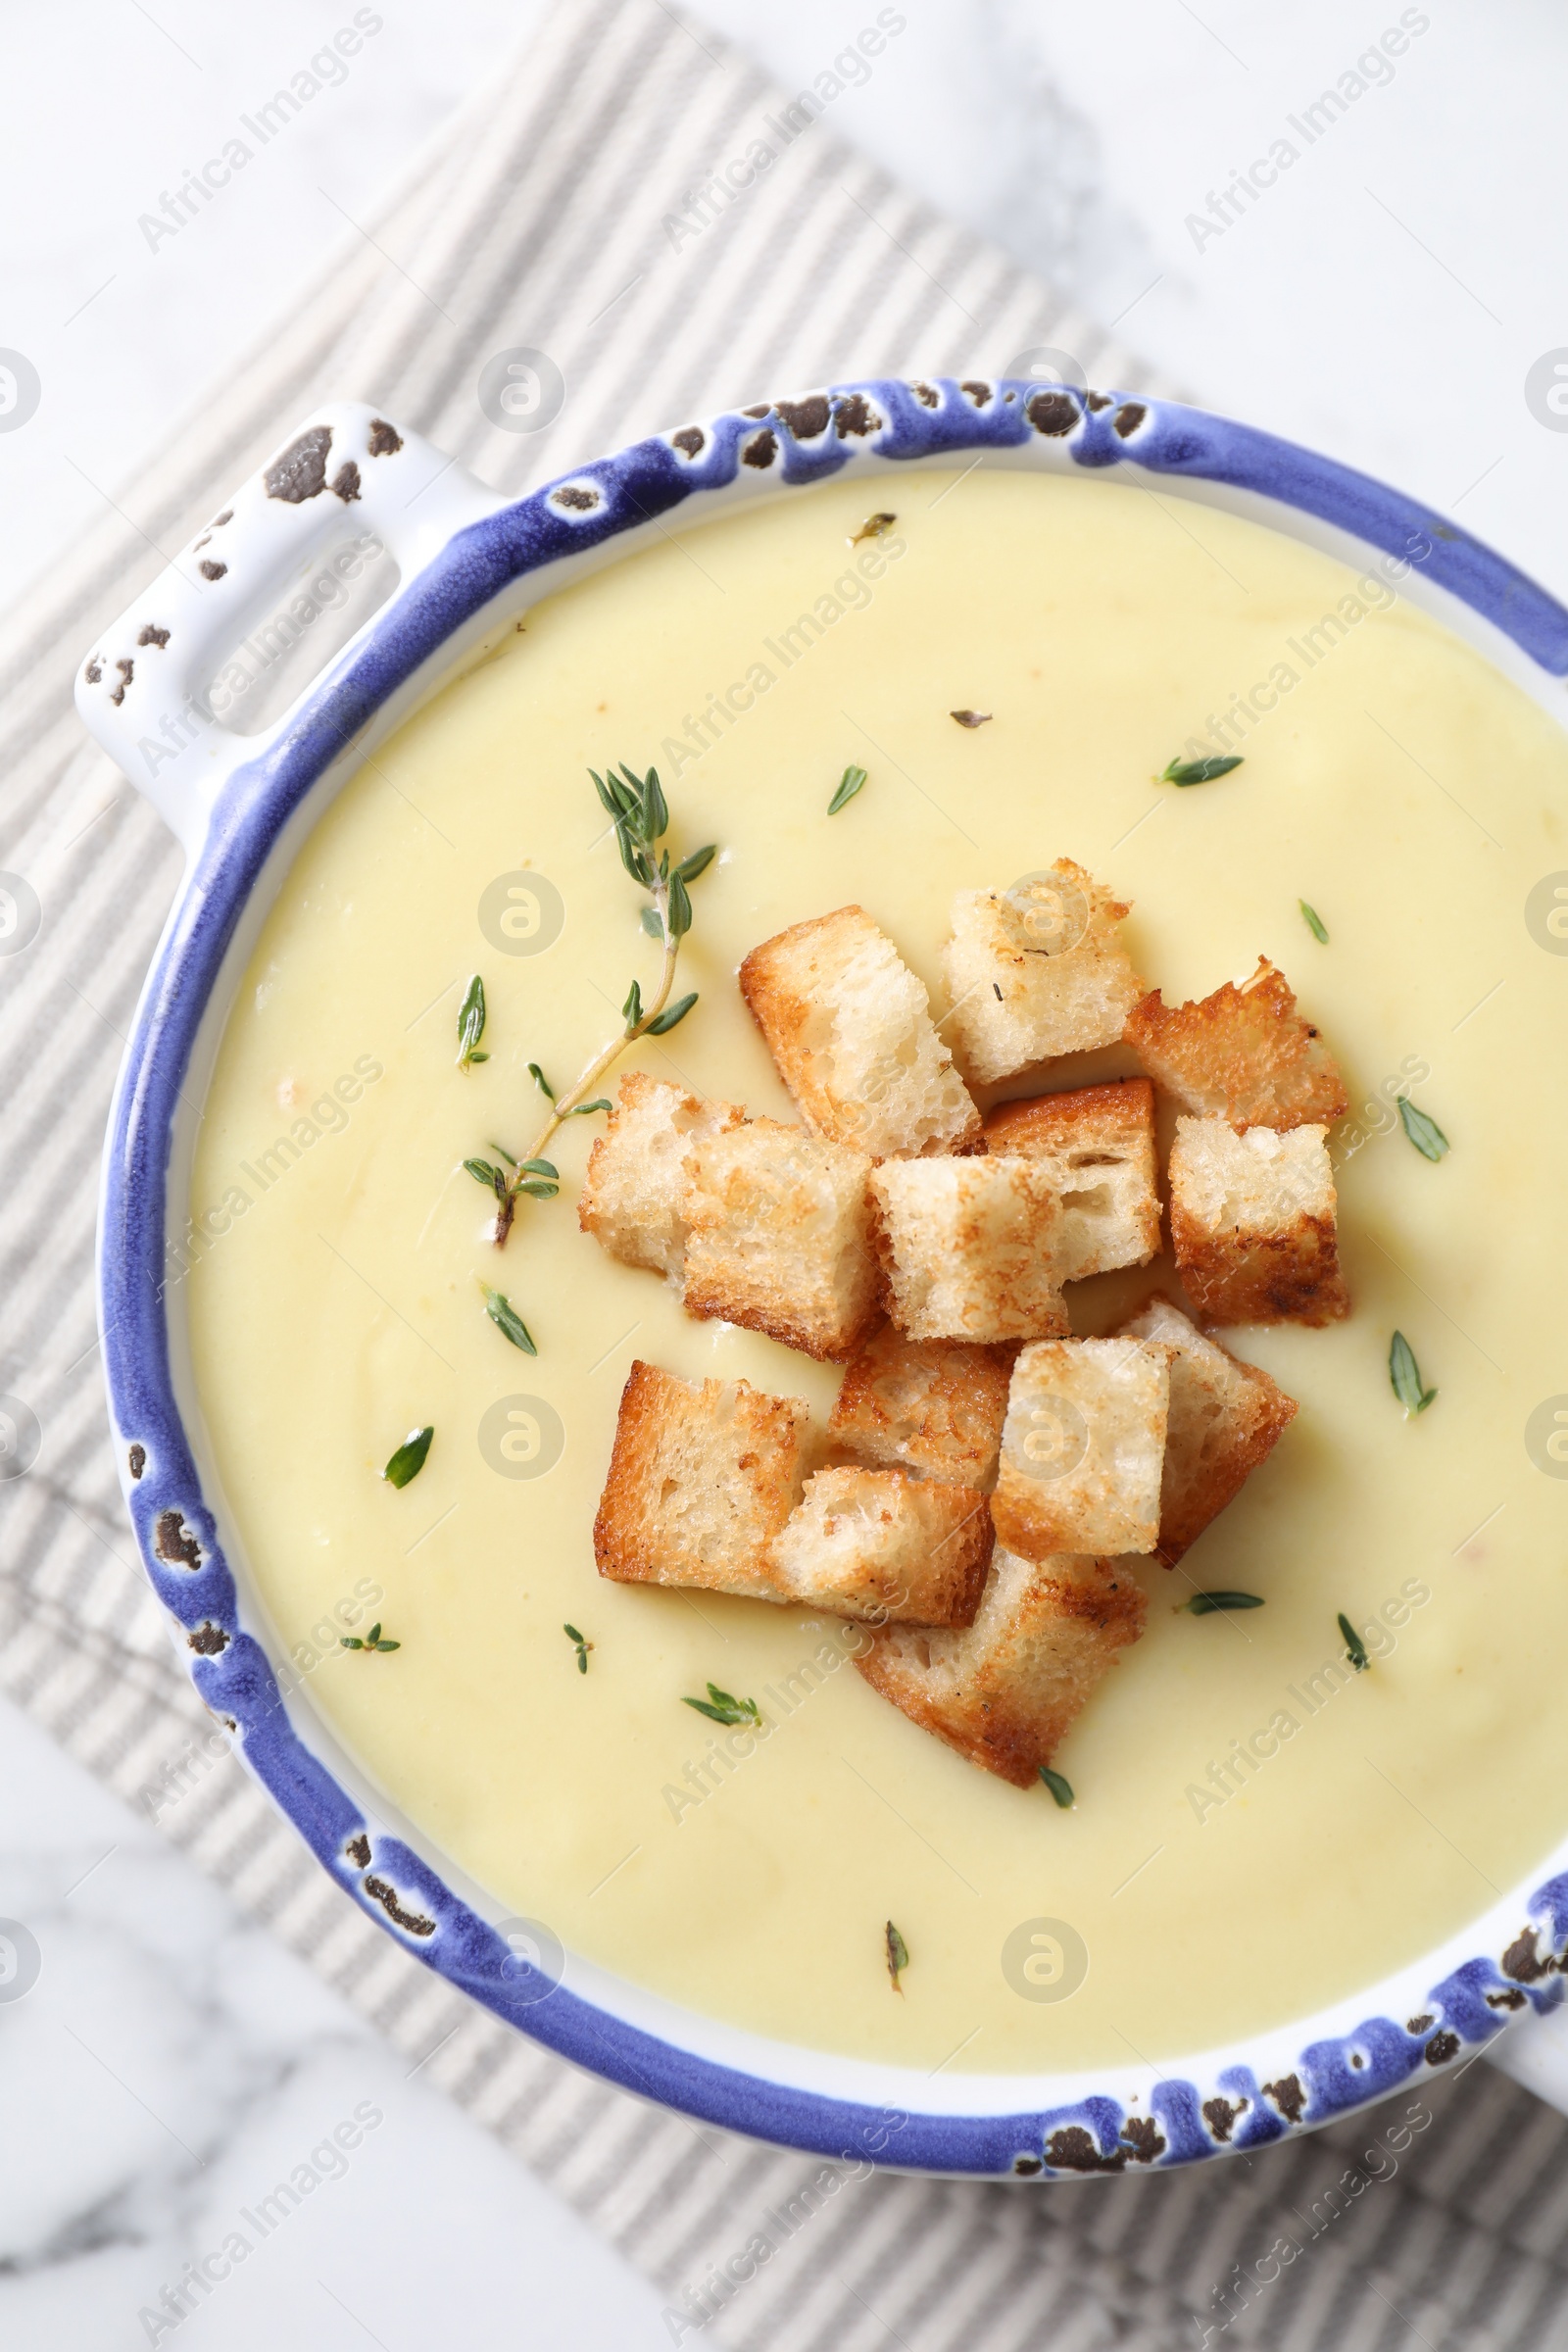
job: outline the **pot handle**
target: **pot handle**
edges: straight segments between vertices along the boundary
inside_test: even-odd
[[[1517,2018],[1486,2050],[1486,2057],[1501,2072],[1559,2112],[1568,2115],[1568,2006],[1559,2005],[1546,2012]]]
[[[76,673],[75,708],[90,733],[193,853],[220,788],[235,768],[261,756],[285,730],[323,670],[342,662],[386,601],[374,591],[395,572],[399,593],[444,549],[454,532],[509,504],[423,439],[361,403],[337,403],[318,410],[102,635]],[[250,733],[225,722],[273,671],[296,689],[285,707]],[[344,643],[342,625],[357,608],[365,616]]]

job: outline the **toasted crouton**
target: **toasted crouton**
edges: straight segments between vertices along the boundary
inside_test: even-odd
[[[1120,1328],[1123,1335],[1161,1343],[1171,1348],[1169,1411],[1160,1496],[1158,1558],[1172,1567],[1234,1497],[1251,1472],[1264,1460],[1296,1414],[1297,1404],[1262,1369],[1241,1361],[1200,1332],[1168,1299],[1157,1298]]]
[[[1023,1154],[1050,1168],[1063,1212],[1059,1250],[1061,1279],[1072,1280],[1121,1267],[1147,1263],[1160,1248],[1160,1206],[1156,1190],[1152,1085],[1141,1077],[1001,1105],[985,1121],[984,1140],[990,1154]]]
[[[1243,989],[1228,982],[1203,1000],[1168,1008],[1155,989],[1129,1013],[1125,1036],[1151,1073],[1188,1113],[1222,1115],[1236,1126],[1263,1126],[1283,1130],[1339,1119],[1348,1107],[1344,1080],[1318,1031],[1296,1012],[1296,999],[1284,975],[1262,956],[1257,971]]]
[[[579,1225],[623,1262],[679,1277],[686,1236],[685,1208],[689,1183],[685,1159],[695,1140],[741,1126],[745,1110],[725,1102],[705,1102],[677,1087],[636,1070],[623,1074],[604,1134],[594,1144],[578,1207]]]
[[[912,1339],[961,1338],[985,1344],[1066,1332],[1068,1321],[1055,1267],[1061,1213],[1049,1171],[1024,1158],[983,1156],[889,1161],[873,1171],[872,1190],[880,1215],[879,1242],[891,1288],[893,1320]]]
[[[1158,1541],[1162,1469],[1170,1394],[1169,1351],[1156,1342],[1123,1337],[1042,1342],[1023,1348],[1014,1367],[992,1511],[999,1539],[1008,1549],[1038,1560],[1066,1550],[1121,1554],[1151,1552]]]
[[[1119,1651],[1140,1638],[1147,1613],[1143,1592],[1125,1568],[1099,1558],[1061,1556],[1035,1564],[997,1548],[973,1627],[959,1632],[890,1625],[873,1632],[870,1648],[855,1661],[866,1682],[913,1721],[976,1764],[1021,1788],[1031,1787]]]
[[[877,1315],[877,1273],[867,1183],[872,1165],[865,1154],[775,1121],[762,1119],[700,1141],[689,1153],[688,1226],[683,1296],[688,1312],[757,1330],[822,1360],[849,1356]]]
[[[1179,1118],[1169,1164],[1172,1244],[1186,1293],[1204,1319],[1220,1325],[1297,1321],[1318,1327],[1348,1314],[1350,1304],[1337,1259],[1337,1200],[1323,1125],[1299,1126],[1284,1133],[1263,1125],[1237,1132],[1224,1117]]]
[[[954,1340],[911,1341],[890,1323],[877,1332],[850,1362],[827,1429],[830,1441],[866,1461],[906,1467],[932,1479],[988,1490],[994,1481],[1012,1360],[1011,1348],[980,1347]]]
[[[929,1016],[928,992],[862,907],[851,906],[781,932],[753,950],[738,970],[742,993],[808,1127],[819,1136],[863,1150],[876,1158],[964,1148],[978,1140],[980,1117]]]
[[[701,1588],[776,1601],[784,1599],[769,1564],[769,1548],[802,1492],[802,1442],[809,1415],[804,1400],[756,1392],[746,1381],[692,1383],[637,1359],[622,1392],[612,1460],[594,1528],[595,1558],[601,1575],[613,1581]]]
[[[851,1467],[826,1467],[808,1480],[804,1496],[772,1546],[771,1563],[784,1597],[854,1619],[906,1622],[936,1626],[967,1626],[975,1617],[994,1542],[985,1496],[975,1488],[913,1479],[901,1470]]]
[[[995,1082],[1042,1059],[1114,1044],[1145,988],[1115,935],[1130,908],[1073,861],[1059,858],[1048,874],[1015,883],[1008,891],[961,891],[953,903],[953,935],[945,953],[945,971],[956,1042],[969,1070],[982,1082]]]

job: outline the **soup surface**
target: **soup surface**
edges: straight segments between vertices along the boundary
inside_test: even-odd
[[[1568,960],[1549,919],[1568,882],[1568,739],[1517,690],[1400,597],[1396,564],[1365,577],[1260,527],[1126,483],[1023,476],[985,468],[839,483],[682,532],[539,607],[373,756],[310,837],[267,923],[222,1039],[193,1175],[198,1230],[185,1289],[206,1436],[241,1551],[300,1689],[393,1804],[513,1914],[545,1922],[570,1950],[689,2007],[799,2043],[960,2074],[1161,2060],[1344,1996],[1473,1918],[1568,1829],[1568,1386],[1560,1209],[1568,1125],[1560,1054]],[[618,760],[661,767],[678,854],[715,840],[677,982],[697,1008],[625,1061],[778,1118],[795,1115],[734,982],[747,950],[785,925],[859,901],[945,1007],[939,956],[956,889],[1004,885],[1069,856],[1135,904],[1123,939],[1171,1003],[1276,960],[1346,1069],[1353,1108],[1334,1140],[1349,1320],[1226,1335],[1300,1402],[1285,1441],[1175,1573],[1140,1561],[1150,1620],[1057,1753],[1075,1810],[974,1769],[877,1697],[847,1660],[855,1637],[802,1610],[599,1581],[590,1533],[631,1359],[805,1396],[824,1416],[840,1375],[758,1336],[690,1318],[660,1278],[612,1262],[577,1226],[573,1203],[601,1116],[571,1119],[554,1147],[562,1197],[524,1203],[503,1253],[465,1157],[530,1150],[546,1106],[527,1065],[564,1089],[617,1029],[628,983],[659,966],[586,772]],[[1152,779],[1241,695],[1239,770],[1193,790]],[[1103,1330],[1172,1274],[1165,1262],[1070,1290],[1077,1331]],[[761,1708],[766,1737],[735,1744],[681,1701],[711,1681]],[[1039,1920],[1067,1923],[1067,1975],[1032,1998],[1017,1959]],[[474,971],[488,991],[487,1062],[457,1067],[457,1008]],[[1396,1328],[1437,1398],[1407,1419],[1389,1383]],[[1413,1149],[1390,1103],[1406,1090],[1452,1144],[1436,1163]],[[435,1428],[424,1469],[400,1492],[377,1475],[407,1431]],[[527,1357],[485,1315],[482,1283],[505,1291],[538,1344]],[[1262,1595],[1245,1616],[1180,1611],[1197,1588]],[[1054,1067],[1053,1088],[1133,1066],[1120,1051]],[[1365,1631],[1371,1665],[1348,1671],[1338,1612]],[[883,1956],[890,1918],[911,1955],[896,1994]],[[888,536],[848,544],[878,500],[898,512]],[[869,782],[837,815],[826,805],[848,763]],[[345,1650],[376,1621],[396,1651]]]

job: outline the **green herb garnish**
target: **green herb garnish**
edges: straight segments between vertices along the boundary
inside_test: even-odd
[[[433,1437],[433,1426],[426,1426],[411,1433],[392,1454],[381,1473],[383,1479],[397,1489],[405,1488],[422,1470]]]
[[[905,1939],[898,1928],[890,1920],[885,1923],[885,1947],[888,1972],[894,1989],[902,1995],[901,1974],[909,1964],[909,1953]]]
[[[993,714],[970,709],[951,710],[950,715],[961,726],[970,731],[992,721]]]
[[[612,1107],[607,1098],[588,1098],[627,1044],[644,1035],[666,1035],[698,1003],[695,991],[672,1005],[669,1001],[681,941],[692,928],[693,910],[688,885],[704,872],[717,854],[715,845],[705,845],[672,865],[668,850],[659,848],[669,828],[669,812],[656,768],[639,777],[624,761],[618,770],[589,771],[601,805],[612,819],[621,862],[629,876],[650,894],[650,904],[641,910],[642,929],[662,945],[662,962],[653,999],[645,1005],[640,981],[633,980],[622,1009],[623,1029],[594,1059],[567,1094],[559,1101],[537,1062],[528,1064],[531,1077],[553,1105],[550,1116],[533,1146],[533,1157],[499,1168],[481,1160],[466,1160],[466,1169],[496,1192],[497,1208],[492,1237],[497,1249],[506,1245],[519,1197],[551,1198],[560,1188],[556,1169],[540,1155],[565,1118]]]
[[[520,1316],[502,1293],[482,1284],[485,1301],[485,1311],[506,1339],[522,1351],[532,1356],[537,1355],[537,1348]]]
[[[1329,934],[1318,913],[1304,899],[1299,899],[1298,906],[1302,917],[1315,939],[1321,944],[1329,944]]]
[[[1407,1138],[1422,1154],[1433,1162],[1439,1161],[1450,1149],[1448,1139],[1431,1118],[1412,1103],[1406,1096],[1398,1097],[1399,1117]]]
[[[1071,1809],[1075,1802],[1074,1791],[1065,1777],[1048,1767],[1040,1766],[1039,1777],[1049,1790],[1057,1806],[1063,1809]]]
[[[1264,1605],[1263,1597],[1240,1592],[1216,1591],[1196,1592],[1177,1607],[1197,1616],[1227,1610],[1247,1610]]]
[[[1186,762],[1178,757],[1170,760],[1158,779],[1182,787],[1195,786],[1220,777],[1243,765],[1243,756],[1208,756]]]
[[[341,1646],[348,1650],[386,1653],[398,1650],[402,1646],[399,1642],[382,1639],[382,1625],[378,1622],[370,1628],[367,1638],[349,1637],[340,1638]]]
[[[488,1060],[489,1054],[476,1050],[485,1028],[487,1015],[485,993],[481,976],[475,973],[471,978],[461,1005],[458,1018],[459,1067],[464,1068]]]
[[[683,1702],[709,1719],[729,1726],[745,1724],[760,1728],[761,1720],[760,1710],[753,1698],[738,1699],[710,1682],[707,1686],[709,1696],[707,1700],[685,1696]]]
[[[1364,1643],[1345,1613],[1338,1614],[1338,1625],[1346,1645],[1346,1653],[1355,1672],[1368,1671],[1370,1660]]]
[[[827,812],[830,816],[837,813],[857,796],[868,780],[868,770],[857,765],[849,765],[843,772],[841,779],[828,804]]]
[[[666,1034],[682,1021],[698,1002],[698,995],[694,991],[656,1015],[648,1018],[645,1024],[646,1034],[660,1036]]]
[[[1391,1344],[1389,1366],[1391,1384],[1396,1396],[1403,1406],[1408,1418],[1424,1411],[1436,1397],[1438,1390],[1424,1388],[1416,1357],[1403,1334],[1396,1330]]]
[[[847,543],[853,546],[859,544],[868,538],[880,538],[896,523],[897,515],[890,512],[880,511],[868,516],[858,531],[849,537]]]
[[[564,1625],[563,1630],[576,1646],[576,1660],[579,1673],[585,1675],[588,1671],[588,1654],[596,1645],[590,1642],[575,1628],[568,1623]]]

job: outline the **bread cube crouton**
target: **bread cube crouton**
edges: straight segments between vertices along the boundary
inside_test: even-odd
[[[848,1357],[876,1318],[878,1278],[867,1184],[872,1165],[865,1154],[769,1119],[699,1141],[689,1156],[690,1183],[683,1299],[689,1313],[755,1329],[820,1360]]]
[[[594,1144],[578,1207],[579,1228],[594,1235],[612,1257],[675,1278],[681,1271],[686,1234],[685,1208],[689,1183],[685,1157],[698,1138],[731,1130],[745,1123],[745,1110],[731,1102],[705,1102],[679,1088],[636,1070],[623,1075],[604,1133]]]
[[[1047,1341],[1023,1348],[1014,1367],[992,1511],[1000,1543],[1028,1558],[1045,1559],[1057,1552],[1145,1553],[1157,1544],[1170,1387],[1169,1351],[1156,1342],[1123,1338]]]
[[[960,1338],[983,1344],[1054,1335],[1069,1329],[1056,1264],[1061,1213],[1049,1170],[1023,1157],[997,1158],[981,1155],[885,1162],[872,1173],[871,1188],[879,1212],[879,1243],[891,1289],[891,1317],[910,1339]]]
[[[802,1492],[802,1444],[809,1415],[805,1401],[757,1392],[745,1380],[689,1382],[638,1359],[622,1392],[611,1465],[594,1527],[595,1555],[600,1575],[614,1581],[699,1588],[775,1601],[783,1598],[769,1563],[769,1550]]]
[[[973,1488],[910,1478],[903,1470],[826,1467],[808,1480],[805,1494],[772,1546],[771,1559],[781,1597],[854,1619],[944,1626],[969,1626],[978,1607],[994,1541],[985,1495]]]
[[[1168,1008],[1156,989],[1131,1010],[1125,1036],[1152,1076],[1191,1114],[1220,1114],[1236,1126],[1264,1126],[1282,1130],[1339,1119],[1348,1107],[1344,1080],[1318,1031],[1296,1012],[1296,998],[1282,972],[1260,956],[1257,972],[1241,990],[1229,982],[1202,1000]]]
[[[911,1720],[978,1765],[1020,1788],[1032,1787],[1102,1678],[1144,1630],[1146,1607],[1143,1592],[1124,1566],[1098,1558],[1060,1556],[1035,1564],[998,1546],[973,1626],[960,1632],[891,1625],[877,1629],[857,1665],[866,1682]]]
[[[967,1147],[979,1139],[979,1115],[929,1015],[928,992],[862,907],[851,906],[781,932],[753,950],[738,970],[741,990],[808,1126],[819,1136],[863,1150],[876,1158]]]
[[[828,1427],[829,1441],[865,1461],[912,1469],[927,1478],[986,1490],[994,1483],[1013,1350],[946,1340],[911,1341],[890,1323],[877,1332],[850,1361]]]
[[[1159,1298],[1121,1327],[1121,1335],[1162,1343],[1171,1349],[1169,1410],[1161,1486],[1157,1557],[1172,1567],[1236,1494],[1248,1477],[1266,1457],[1296,1414],[1297,1403],[1260,1368],[1242,1362],[1206,1337],[1169,1300]]]
[[[1169,1164],[1172,1244],[1184,1288],[1200,1315],[1216,1325],[1296,1321],[1318,1327],[1348,1314],[1349,1300],[1338,1263],[1336,1225],[1337,1200],[1323,1125],[1299,1126],[1284,1133],[1264,1125],[1238,1131],[1224,1118],[1180,1117]]]
[[[981,1082],[999,1081],[1041,1059],[1114,1044],[1145,988],[1115,935],[1130,908],[1074,862],[1060,858],[1050,871],[1000,891],[961,891],[954,901],[952,938],[945,952],[945,971],[956,1042],[969,1070]]]
[[[1001,1105],[985,1121],[984,1138],[988,1153],[1024,1155],[1049,1168],[1062,1204],[1059,1276],[1072,1280],[1125,1266],[1146,1264],[1160,1248],[1160,1206],[1156,1189],[1152,1085],[1141,1077]]]

